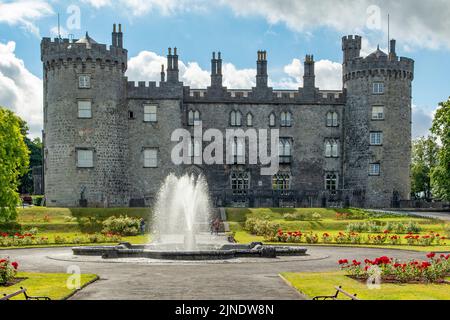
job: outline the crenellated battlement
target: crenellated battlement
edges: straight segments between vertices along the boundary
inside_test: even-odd
[[[128,58],[126,49],[112,46],[108,47],[104,44],[99,44],[94,41],[80,40],[61,39],[57,38],[53,39],[47,38],[43,38],[41,45],[41,58],[45,68],[49,70],[56,68],[67,67],[77,67],[84,64],[92,64],[92,67],[107,68],[115,68],[123,72],[127,70],[127,62]]]
[[[413,80],[414,76],[414,60],[405,57],[389,56],[381,56],[376,59],[370,56],[363,58],[359,58],[348,61],[344,66],[343,75],[344,80],[354,79],[362,77],[373,76],[385,76],[390,78],[392,77],[398,79]]]

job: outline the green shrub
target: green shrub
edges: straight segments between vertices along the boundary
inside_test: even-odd
[[[405,228],[407,233],[412,233],[416,234],[421,232],[422,229],[417,222],[409,221]]]
[[[16,233],[16,232],[20,233],[22,231],[22,227],[19,223],[15,222],[9,222],[5,223],[0,223],[0,233]]]
[[[36,195],[37,196],[32,196],[32,204],[35,206],[43,206],[44,200],[44,196],[40,196]]]
[[[279,224],[272,221],[259,219],[257,218],[251,217],[246,219],[246,221],[244,225],[244,230],[245,230],[254,235],[263,236],[268,239],[272,237],[277,233],[280,228]]]
[[[122,216],[118,217],[113,216],[103,221],[102,226],[103,226],[102,233],[107,234],[117,234],[123,236],[134,236],[139,234],[140,228],[140,218],[134,218],[126,216]]]

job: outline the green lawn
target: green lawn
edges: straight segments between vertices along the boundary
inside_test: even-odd
[[[0,294],[10,294],[19,291],[21,286],[27,290],[28,295],[35,296],[47,296],[54,300],[61,300],[65,299],[76,291],[75,289],[68,289],[66,283],[71,274],[57,274],[35,273],[18,273],[17,278],[28,278],[13,286],[9,287],[0,287]],[[93,274],[81,274],[81,288],[98,279],[98,276]],[[25,296],[21,295],[12,300],[23,300]]]
[[[380,289],[370,289],[364,284],[356,281],[345,276],[344,272],[329,272],[327,273],[282,273],[281,276],[295,288],[300,292],[311,298],[316,296],[333,295],[337,291],[333,288],[336,286],[342,286],[342,289],[351,294],[357,294],[357,297],[364,300],[450,300],[450,285],[444,284],[382,284]],[[349,299],[342,295],[341,299]]]

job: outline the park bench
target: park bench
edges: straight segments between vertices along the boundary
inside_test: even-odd
[[[20,290],[11,294],[4,294],[3,297],[0,297],[0,301],[10,300],[12,298],[22,294],[24,295],[26,300],[52,300],[48,297],[43,297],[45,296],[40,297],[36,296],[29,296],[27,293],[27,289],[25,289],[22,287],[21,286]]]
[[[313,300],[338,300],[339,293],[344,295],[352,300],[359,300],[359,298],[357,298],[357,294],[352,295],[342,289],[342,286],[338,286],[340,287],[335,287],[336,291],[335,295],[331,296],[318,296],[313,298]]]

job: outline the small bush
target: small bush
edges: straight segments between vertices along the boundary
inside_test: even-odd
[[[264,220],[252,217],[251,218],[247,218],[247,219],[244,225],[244,230],[245,230],[254,235],[263,236],[268,239],[272,238],[278,231],[280,227],[280,225],[274,222],[268,220]]]
[[[420,233],[422,229],[417,222],[409,221],[405,228],[407,233]]]
[[[8,257],[4,259],[0,259],[0,285],[4,285],[9,283],[10,281],[14,279],[17,273],[18,263],[16,262],[11,262]]]
[[[35,206],[43,206],[44,200],[44,196],[32,196],[32,204]]]
[[[121,236],[134,236],[139,234],[140,228],[140,218],[134,218],[126,216],[122,216],[118,217],[113,216],[103,221],[102,226],[103,226],[102,233],[107,234],[117,234]]]

